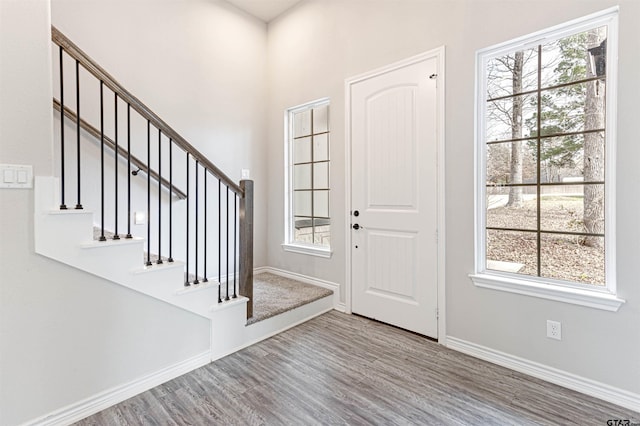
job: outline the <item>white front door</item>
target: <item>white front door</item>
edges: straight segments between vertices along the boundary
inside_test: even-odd
[[[388,71],[363,78],[350,85],[351,149],[351,258],[352,312],[437,339],[437,268],[438,264],[437,235],[437,107],[438,92],[437,85],[438,55],[427,56],[413,62],[388,67]]]

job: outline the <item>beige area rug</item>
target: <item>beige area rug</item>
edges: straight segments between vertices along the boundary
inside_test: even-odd
[[[325,288],[307,284],[302,282],[269,273],[261,273],[254,276],[254,316],[247,321],[247,325],[266,319],[320,299],[333,294],[333,291]]]

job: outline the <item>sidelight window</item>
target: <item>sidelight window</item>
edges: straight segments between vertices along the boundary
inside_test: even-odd
[[[329,101],[325,99],[288,109],[285,117],[287,134],[286,155],[287,172],[286,203],[285,250],[328,256],[330,252],[331,226],[329,203],[330,198],[329,159]]]

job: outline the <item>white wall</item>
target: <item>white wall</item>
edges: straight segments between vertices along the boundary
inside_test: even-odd
[[[13,425],[22,423],[190,358],[210,349],[208,320],[34,254],[33,243],[33,190],[0,190],[0,361],[0,425]],[[251,168],[258,187],[265,184],[265,172],[260,170],[264,149],[260,147],[264,85],[261,79],[266,36],[264,25],[215,2],[153,2],[158,18],[142,11],[144,5],[114,4],[119,10],[108,12],[95,3],[79,2],[56,2],[53,7],[58,26],[100,61],[104,56],[126,69],[123,62],[109,55],[117,50],[107,46],[110,40],[119,40],[111,25],[123,26],[127,19],[135,20],[134,31],[121,34],[120,43],[130,61],[153,61],[155,76],[159,76],[151,87],[141,83],[151,80],[150,71],[133,71],[123,77],[124,82],[140,89],[137,93],[189,139],[199,140],[202,150],[213,158],[215,152],[222,151],[227,162],[219,165],[239,180],[241,167]],[[55,171],[52,137],[50,27],[50,0],[0,0],[0,163],[33,164],[35,175],[52,175]],[[172,53],[181,52],[189,61],[163,69],[155,64]],[[154,102],[165,95],[156,92],[158,83],[172,76],[173,80],[166,84],[177,103]],[[238,47],[244,54],[236,54],[236,45],[227,41],[236,38],[244,41]],[[120,68],[104,63],[106,68],[119,78]],[[189,3],[191,21],[179,13]],[[211,35],[211,43],[201,43],[202,32]],[[172,39],[170,32],[186,34],[180,41]],[[164,48],[154,43],[156,38],[166,36]],[[143,46],[155,46],[152,54],[144,54]],[[220,22],[209,24],[217,16],[223,16]],[[211,52],[200,51],[202,46],[210,46]],[[186,87],[188,96],[180,97]],[[148,31],[139,31],[143,23]],[[243,103],[233,104],[237,97]]]
[[[497,0],[422,0],[404,1],[382,0],[307,0],[269,24],[269,161],[269,265],[343,284],[345,273],[344,225],[348,213],[344,198],[344,79],[442,45],[446,46],[446,256],[447,335],[533,361],[628,391],[640,394],[640,331],[640,288],[637,284],[637,260],[640,253],[640,228],[636,225],[640,201],[637,160],[640,156],[636,125],[639,114],[640,83],[637,72],[640,67],[640,3],[634,0],[501,1]],[[601,10],[620,3],[620,47],[618,151],[617,259],[618,294],[628,302],[616,313],[609,312],[474,287],[467,275],[473,271],[474,107],[474,55],[476,50]],[[331,204],[333,257],[329,260],[285,252],[279,247],[283,240],[283,112],[285,108],[325,96],[331,97]],[[563,326],[563,340],[559,342],[545,338],[546,319],[560,320]]]

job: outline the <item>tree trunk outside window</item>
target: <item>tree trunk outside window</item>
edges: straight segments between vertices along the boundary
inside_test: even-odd
[[[594,181],[604,181],[605,175],[605,145],[603,132],[585,133],[584,142],[584,178],[585,182]],[[584,192],[584,224],[586,232],[604,234],[604,185],[585,185]],[[605,128],[605,86],[602,80],[587,82],[585,106],[585,130]],[[594,29],[588,32],[588,48],[598,46],[605,38],[598,29]],[[584,237],[583,244],[592,247],[601,247],[603,242],[601,237]],[[594,76],[595,70],[591,70],[589,65],[590,76]],[[589,52],[586,61],[590,63]]]

